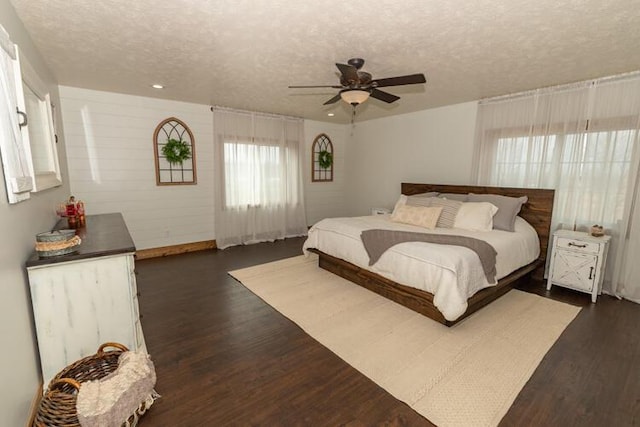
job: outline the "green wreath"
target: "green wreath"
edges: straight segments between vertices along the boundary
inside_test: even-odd
[[[331,167],[333,160],[332,153],[326,150],[323,150],[318,153],[318,160],[319,166],[323,169],[327,169]]]
[[[185,142],[181,140],[169,139],[166,144],[162,148],[162,153],[170,164],[181,164],[185,160],[191,158],[191,150],[189,145]]]

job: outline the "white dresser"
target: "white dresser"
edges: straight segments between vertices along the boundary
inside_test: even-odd
[[[610,236],[594,237],[588,233],[565,230],[558,230],[553,235],[553,242],[551,260],[547,283],[547,290],[551,290],[552,284],[591,294],[592,302],[596,302],[597,297],[601,292]]]
[[[83,239],[78,253],[56,257],[39,259],[36,253],[27,262],[32,302],[45,391],[51,378],[68,365],[83,357],[94,354],[100,345],[106,342],[118,342],[129,348],[146,351],[140,320],[134,263],[135,247],[120,213],[87,216],[85,227],[76,232]]]

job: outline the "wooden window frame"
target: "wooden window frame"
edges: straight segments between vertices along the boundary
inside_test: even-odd
[[[193,185],[197,184],[196,162],[196,152],[195,139],[190,129],[186,123],[175,117],[169,117],[158,124],[154,132],[153,138],[156,181],[156,185],[160,186],[171,185]],[[186,132],[189,138],[189,143],[191,150],[191,157],[192,169],[185,169],[182,165],[176,166],[170,165],[169,169],[172,180],[168,181],[161,180],[161,173],[160,163],[161,153],[159,147],[163,143],[157,139],[162,136],[171,137],[175,131],[178,133],[178,137],[182,140]],[[173,172],[180,172],[183,177],[185,170],[192,171],[192,180],[179,180],[173,181]],[[164,127],[168,125],[172,129],[168,131]],[[177,130],[178,126],[182,127],[182,130]],[[175,125],[170,124],[175,121]]]
[[[311,176],[312,182],[332,182],[334,173],[335,155],[332,142],[328,135],[322,133],[315,137],[312,145],[311,156]],[[332,154],[332,162],[330,167],[325,169],[320,167],[318,157],[319,153],[325,150]]]

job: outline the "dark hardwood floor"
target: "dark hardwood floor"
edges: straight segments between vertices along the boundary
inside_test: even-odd
[[[158,392],[163,396],[142,419],[141,426],[224,426],[228,425],[297,426],[428,426],[432,424],[347,364],[229,276],[228,271],[301,254],[302,239],[288,239],[283,241],[137,261],[142,322],[148,348],[156,367]],[[589,296],[554,287],[548,294],[541,283],[530,283],[523,289],[585,307],[548,353],[501,423],[505,426],[620,426],[640,424],[640,305],[604,296],[594,305],[590,304]]]

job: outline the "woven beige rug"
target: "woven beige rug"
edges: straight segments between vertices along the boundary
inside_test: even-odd
[[[451,328],[442,325],[318,267],[316,255],[307,258],[301,256],[230,272],[232,276],[274,308],[297,324],[307,333],[398,399],[405,402],[437,426],[492,426],[498,424],[553,343],[579,312],[580,308],[516,290],[512,291]]]

